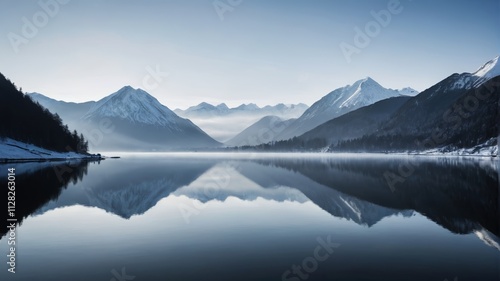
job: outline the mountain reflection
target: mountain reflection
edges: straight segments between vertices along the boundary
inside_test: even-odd
[[[163,198],[167,197],[174,191],[181,187],[189,184],[198,178],[215,164],[215,160],[165,159],[158,161],[133,159],[135,160],[120,159],[116,161],[110,160],[105,166],[95,172],[85,181],[81,183],[78,189],[69,190],[60,196],[58,200],[47,204],[38,210],[38,214],[43,213],[49,210],[67,206],[79,205],[99,208],[127,219],[135,215],[141,215],[154,206]]]
[[[17,164],[18,171],[27,170],[16,178],[16,200],[23,203],[17,205],[17,217],[20,222],[31,214],[42,214],[47,211],[66,206],[80,205],[99,208],[127,219],[134,215],[142,215],[164,198],[171,196],[185,196],[203,203],[213,200],[224,201],[229,197],[236,197],[246,201],[258,198],[280,202],[289,201],[305,202],[310,201],[333,216],[346,219],[369,228],[388,216],[399,215],[408,217],[417,212],[454,233],[461,234],[475,233],[484,241],[496,247],[499,239],[498,168],[495,162],[473,160],[421,158],[357,157],[353,158],[331,157],[327,158],[266,158],[246,160],[216,158],[190,159],[122,159],[101,165],[82,181],[87,172],[88,162],[73,163],[70,171],[58,177],[54,170],[64,168],[66,164]],[[389,172],[397,174],[401,167],[410,163],[413,170],[391,189],[385,176]],[[70,182],[78,183],[74,188],[66,189]],[[0,183],[6,185],[5,178]],[[2,237],[7,232],[4,227]],[[0,165],[6,171],[5,165]]]
[[[82,179],[87,173],[88,161],[73,161],[71,162],[58,162],[28,163],[0,164],[0,171],[6,171],[10,168],[15,168],[16,175],[15,184],[15,199],[16,204],[15,213],[18,225],[21,225],[24,219],[33,213],[38,209],[52,200],[57,200],[63,190],[71,183],[75,184]],[[7,177],[0,177],[0,185],[7,187]],[[2,238],[7,232],[6,223],[0,232]],[[3,221],[7,221],[6,217]]]
[[[285,159],[263,160],[257,161],[262,165],[274,168],[282,168],[305,176],[317,183],[328,187],[339,192],[344,196],[348,195],[362,202],[374,204],[379,207],[367,211],[372,212],[386,208],[399,211],[414,210],[440,225],[457,234],[466,234],[474,232],[481,232],[484,228],[498,237],[500,233],[499,228],[499,208],[498,163],[487,160],[459,159],[451,158],[437,159],[426,157],[416,159],[404,158],[383,158],[332,158],[321,161],[310,159]],[[402,181],[397,183],[391,188],[386,178],[387,172],[401,176]],[[306,195],[313,201],[318,200],[311,196]],[[400,167],[413,167],[404,170]]]

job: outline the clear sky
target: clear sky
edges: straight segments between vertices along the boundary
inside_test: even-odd
[[[267,104],[304,102],[309,105],[332,90],[369,76],[387,88],[399,88],[409,86],[421,91],[455,72],[473,72],[484,63],[500,54],[500,0],[441,1],[425,0],[401,0],[399,6],[388,9],[392,0],[182,0],[144,1],[118,0],[46,0],[34,1],[0,0],[0,71],[27,92],[36,91],[56,99],[79,102],[99,99],[116,91],[126,84],[145,89],[170,108],[184,108],[204,101],[216,104],[224,102],[231,106],[252,102],[262,106]],[[369,42],[355,41],[356,29],[369,32]],[[357,49],[347,60],[340,46],[343,42]],[[371,11],[378,12],[382,10],[384,15],[391,14],[389,21],[385,16],[377,24]],[[159,71],[156,78],[149,73]]]

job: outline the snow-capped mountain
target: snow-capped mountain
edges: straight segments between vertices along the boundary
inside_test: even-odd
[[[384,134],[394,134],[415,132],[429,126],[433,126],[438,121],[442,120],[445,112],[449,109],[454,113],[453,104],[468,91],[478,89],[485,82],[494,77],[500,75],[500,68],[498,65],[498,56],[485,64],[473,73],[463,73],[459,74],[455,73],[414,97],[407,103],[383,126]],[[414,128],[417,123],[420,129]]]
[[[419,94],[420,93],[416,90],[410,87],[408,87],[398,90],[399,94],[403,96],[415,96]]]
[[[231,146],[258,145],[263,143],[267,143],[271,141],[280,133],[296,119],[283,120],[277,116],[270,115],[272,116],[266,116],[261,119],[247,128],[237,135],[228,141],[224,143],[227,146]]]
[[[32,99],[38,100],[49,110],[60,115],[63,119],[68,118],[68,123],[72,125],[71,129],[76,129],[84,134],[89,141],[91,149],[98,150],[132,150],[136,151],[165,150],[184,148],[186,149],[218,146],[220,144],[209,136],[189,120],[179,117],[167,107],[163,105],[155,98],[143,90],[125,86],[116,92],[96,102],[90,102],[78,104],[52,100],[41,95],[31,94]],[[103,122],[106,124],[103,129]]]
[[[357,109],[338,117],[328,121],[301,135],[298,138],[303,141],[312,141],[315,139],[321,139],[325,140],[327,145],[337,144],[338,141],[358,138],[370,133],[375,132],[379,127],[381,123],[387,120],[402,106],[412,98],[409,96],[399,96],[379,101],[373,104]]]
[[[499,57],[498,56],[493,59],[489,61],[482,66],[473,73],[462,73],[460,74],[456,73],[450,76],[450,79],[447,84],[438,83],[442,85],[436,90],[443,92],[446,92],[454,90],[467,90],[480,87],[483,83],[495,77],[500,75],[500,66],[498,65],[498,61]]]
[[[500,65],[498,64],[499,56],[498,56],[493,59],[489,61],[472,74],[472,75],[475,79],[473,86],[476,88],[482,85],[482,84],[490,79],[500,75]]]
[[[393,97],[401,96],[404,93],[410,93],[414,94],[416,91],[410,88],[406,88],[400,91],[391,89],[386,89],[369,77],[357,81],[353,84],[335,90],[325,96],[315,103],[301,116],[279,135],[277,136],[276,140],[285,140],[302,134],[325,122],[349,112],[358,108],[372,104],[378,101]]]
[[[118,91],[98,101],[82,118],[85,119],[89,119],[98,116],[102,118],[107,117],[117,118],[128,121],[132,123],[141,123],[150,125],[169,126],[175,126],[180,118],[173,112],[165,106],[161,104],[158,100],[141,89],[134,89],[130,86],[125,86]]]
[[[446,78],[409,100],[377,128],[376,132],[366,135],[361,139],[354,140],[340,146],[340,150],[361,151],[423,151],[432,152],[437,150],[441,152],[462,151],[469,151],[473,154],[483,148],[495,155],[497,150],[490,148],[496,144],[498,133],[498,102],[500,95],[498,57],[484,65],[473,73],[455,73]]]

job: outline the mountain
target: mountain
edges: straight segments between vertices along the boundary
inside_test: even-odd
[[[282,133],[277,136],[276,140],[285,140],[302,134],[325,122],[349,112],[387,98],[400,96],[404,93],[408,93],[415,90],[407,88],[401,91],[389,89],[385,88],[369,77],[357,81],[353,84],[335,90],[325,96],[315,103],[301,116],[286,129]]]
[[[216,106],[205,102],[203,102],[195,106],[190,107],[185,110],[178,109],[174,110],[175,113],[186,118],[199,117],[201,116],[206,117],[217,117],[229,115],[240,114],[258,115],[261,117],[268,115],[276,115],[282,118],[286,118],[291,115],[297,117],[301,115],[308,107],[308,106],[302,103],[296,104],[286,105],[282,103],[273,106],[267,105],[262,108],[253,103],[243,104],[233,108],[229,108],[224,102]]]
[[[498,57],[490,61],[473,73],[453,74],[408,101],[385,122],[380,127],[377,131],[362,138],[342,145],[340,149],[357,150],[363,150],[372,149],[385,151],[416,150],[420,151],[429,149],[440,148],[447,150],[452,150],[460,148],[469,148],[486,143],[495,144],[498,133],[498,126],[499,120],[498,106],[500,94],[500,75]]]
[[[250,104],[243,104],[233,109],[233,110],[240,111],[256,111],[260,109],[257,105],[253,103],[248,103]]]
[[[68,102],[56,100],[50,98],[43,95],[39,93],[28,93],[27,95],[34,101],[38,103],[52,112],[57,113],[66,124],[68,124],[68,127],[73,128],[77,127],[77,126],[80,121],[81,117],[89,111],[96,102],[92,101],[81,103]]]
[[[284,120],[276,116],[266,116],[261,119],[247,128],[237,135],[228,141],[224,143],[227,146],[237,146],[252,145],[256,145],[269,142],[273,140],[275,136],[282,132],[285,128],[289,126],[295,119]]]
[[[141,151],[183,149],[214,147],[220,144],[209,136],[189,120],[179,117],[172,111],[146,92],[140,89],[135,89],[129,86],[125,86],[116,92],[98,101],[79,104],[51,101],[38,95],[31,95],[33,99],[39,100],[46,105],[48,109],[67,117],[80,130],[91,139],[91,147],[95,149],[112,151],[121,150]]]
[[[443,114],[468,90],[479,88],[485,82],[490,78],[500,75],[500,71],[498,65],[498,57],[487,63],[475,72],[471,73],[453,74],[413,98],[399,110],[396,114],[383,128],[385,133],[407,133],[415,129],[415,122],[418,121],[418,127],[425,127],[434,124],[436,118],[442,118]]]
[[[205,102],[203,102],[195,106],[190,107],[184,111],[179,109],[174,110],[175,113],[181,115],[189,116],[193,115],[202,116],[214,116],[223,115],[229,112],[229,109],[226,104],[222,103],[216,106],[210,104]]]
[[[392,97],[358,109],[326,122],[298,137],[300,140],[309,141],[320,138],[327,140],[328,145],[336,144],[340,140],[355,139],[370,133],[374,133],[379,127],[381,123],[385,121],[412,97],[406,96],[400,96],[398,97]]]
[[[264,117],[272,115],[285,120],[298,117],[304,113],[308,106],[304,104],[295,104],[287,105],[282,103],[272,106],[268,105],[261,108],[255,104],[243,104],[233,108],[229,108],[224,104],[220,104],[216,106],[204,102],[184,110],[176,109],[175,111],[180,117],[188,118],[218,141],[225,142],[233,138],[247,128]]]
[[[413,89],[410,87],[405,87],[407,88],[403,88],[397,91],[401,94],[399,95],[408,96],[415,96],[419,94],[419,92],[417,90]]]
[[[140,89],[134,89],[129,86],[125,86],[118,91],[96,102],[92,107],[81,119],[103,118],[104,117],[115,118],[134,123],[169,127],[175,129],[183,121],[176,114],[160,103],[157,99]]]
[[[86,141],[78,132],[69,130],[63,123],[60,117],[51,113],[43,107],[32,101],[30,97],[21,92],[13,83],[0,73],[0,120],[0,139],[4,139],[9,138],[24,143],[29,144],[53,151],[60,152],[71,152],[86,153],[88,149]],[[18,144],[16,148],[23,149]],[[10,146],[15,146],[12,141]]]

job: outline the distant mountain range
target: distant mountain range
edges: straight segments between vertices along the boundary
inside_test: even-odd
[[[185,110],[177,109],[174,110],[175,113],[186,118],[199,117],[208,117],[223,116],[235,114],[242,114],[259,115],[263,116],[268,115],[275,115],[280,117],[299,116],[309,107],[303,103],[286,105],[282,103],[272,106],[268,105],[261,108],[255,104],[251,103],[247,104],[242,104],[233,108],[229,108],[224,102],[216,106],[203,102],[195,106],[190,107]]]
[[[103,150],[132,150],[153,151],[177,149],[205,149],[221,146],[221,141],[226,146],[256,146],[265,144],[264,149],[306,150],[329,146],[331,150],[368,151],[402,151],[441,148],[451,149],[496,143],[498,116],[497,102],[499,97],[497,77],[500,73],[497,56],[473,73],[454,74],[421,93],[408,87],[400,90],[387,89],[369,77],[357,81],[350,85],[334,90],[316,102],[309,108],[305,104],[290,105],[280,104],[262,107],[250,103],[231,108],[224,104],[214,105],[204,102],[184,110],[172,111],[146,92],[126,86],[115,93],[96,102],[72,103],[57,101],[36,93],[30,94],[31,98],[60,116],[71,129],[76,128],[89,138],[91,148]],[[437,131],[444,140],[433,140]],[[431,141],[434,145],[423,146]],[[96,134],[100,136],[93,139]]]
[[[296,118],[303,114],[308,107],[307,105],[301,103],[288,105],[281,103],[273,106],[269,105],[260,107],[253,103],[241,105],[233,108],[229,108],[224,104],[220,104],[216,106],[203,102],[196,106],[191,107],[185,110],[176,109],[175,111],[178,115],[191,120],[218,141],[227,142],[264,117],[269,116],[275,116],[281,119],[286,120]],[[230,143],[236,143],[234,141]]]

